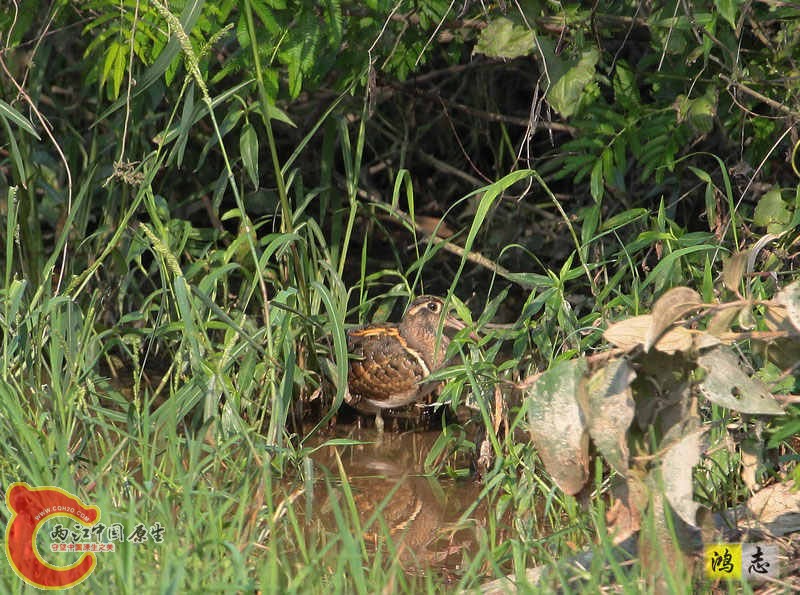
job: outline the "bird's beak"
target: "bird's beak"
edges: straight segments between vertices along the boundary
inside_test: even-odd
[[[444,321],[444,326],[458,331],[462,330],[466,328],[466,324],[460,320],[449,314]],[[469,336],[475,341],[479,341],[478,335],[474,332],[470,332]]]
[[[450,328],[457,330],[462,330],[466,327],[465,323],[451,315],[445,317],[444,326]]]

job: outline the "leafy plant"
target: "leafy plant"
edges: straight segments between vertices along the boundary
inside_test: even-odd
[[[531,437],[547,469],[562,490],[575,495],[586,487],[590,468],[589,439],[611,469],[620,477],[616,492],[614,539],[620,543],[640,528],[644,514],[666,515],[669,509],[688,527],[698,528],[698,504],[693,500],[692,468],[700,463],[706,429],[700,422],[699,410],[709,403],[750,415],[784,415],[785,411],[762,380],[743,371],[738,354],[728,346],[739,339],[762,337],[749,331],[733,331],[730,327],[738,312],[749,311],[754,305],[747,301],[704,305],[698,293],[683,286],[668,290],[655,304],[651,314],[636,316],[609,326],[604,335],[617,349],[608,353],[559,362],[543,373],[523,382]],[[800,349],[799,281],[784,288],[774,299],[763,303],[766,323],[773,329],[762,336],[769,342],[788,342],[794,350]],[[705,331],[692,328],[702,318],[708,319]]]

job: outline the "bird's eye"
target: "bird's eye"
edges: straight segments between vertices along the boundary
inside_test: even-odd
[[[439,304],[438,302],[434,302],[432,301],[427,304],[428,309],[435,313],[439,311]]]

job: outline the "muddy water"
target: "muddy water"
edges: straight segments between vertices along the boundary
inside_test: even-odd
[[[424,472],[424,462],[442,431],[414,431],[402,433],[387,432],[380,439],[373,429],[339,429],[337,437],[366,442],[358,445],[319,446],[331,440],[330,436],[304,446],[319,447],[311,456],[313,463],[313,497],[307,498],[302,508],[310,531],[321,529],[331,533],[340,532],[342,514],[348,527],[360,527],[366,543],[373,553],[380,551],[400,563],[407,572],[420,573],[430,571],[447,574],[458,572],[465,554],[475,547],[475,527],[485,515],[484,506],[475,507],[482,486],[469,476],[464,479],[438,478]],[[352,491],[352,500],[358,519],[353,518],[346,487]]]

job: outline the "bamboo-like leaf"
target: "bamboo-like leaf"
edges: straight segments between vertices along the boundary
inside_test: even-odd
[[[461,258],[460,263],[448,293],[453,293],[460,279],[461,273],[466,263],[468,254],[471,250],[478,233],[495,202],[506,189],[520,181],[537,175],[534,170],[523,169],[510,173],[499,180],[471,194],[483,193],[474,215],[464,246],[465,251]],[[435,244],[429,243],[423,258],[431,251],[437,248]]]
[[[590,182],[590,192],[594,201],[599,203],[602,199],[604,191],[603,162],[599,160],[594,163],[591,171]]]
[[[52,460],[52,453],[47,450],[45,437],[39,428],[32,425],[25,397],[11,385],[0,378],[0,417],[7,423],[16,430],[15,434],[23,451],[15,456],[15,465],[20,465],[26,477],[36,481],[41,484],[48,484],[50,479],[49,464]],[[6,451],[12,453],[15,449]]]
[[[649,273],[641,287],[642,290],[654,282],[657,287],[668,279],[673,267],[677,265],[677,261],[682,258],[691,254],[699,252],[707,252],[712,253],[716,251],[718,247],[711,244],[700,244],[702,245],[690,246],[680,248],[663,257]]]
[[[7,119],[0,112],[0,123],[1,121],[10,145],[9,152],[17,172],[19,183],[25,187],[27,176],[25,165],[25,161],[20,150],[14,133]],[[9,194],[9,198],[16,201],[16,192]]]
[[[163,76],[181,51],[180,42],[173,36],[150,67],[147,68],[142,76],[137,77],[137,83],[133,89],[131,100],[147,90]],[[205,0],[189,0],[185,4],[180,17],[180,21],[185,31],[191,31],[201,16]],[[127,97],[121,97],[97,118],[93,126],[103,121],[113,113],[127,104]]]
[[[201,366],[201,352],[198,339],[199,337],[194,319],[194,310],[189,299],[190,294],[187,283],[183,275],[175,275],[173,288],[181,321],[185,329],[183,336],[184,340],[188,342],[192,366],[192,370],[195,371]]]

